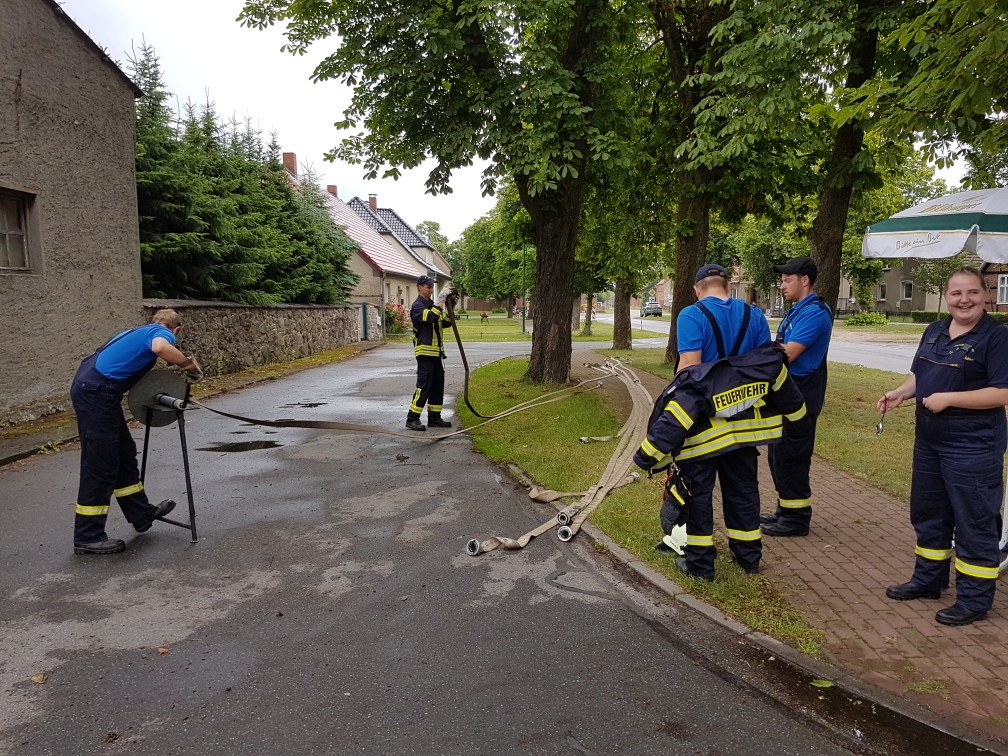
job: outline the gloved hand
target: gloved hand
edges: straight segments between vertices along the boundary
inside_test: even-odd
[[[443,304],[447,301],[450,296],[452,292],[452,288],[450,284],[446,284],[444,288],[440,291],[436,298],[436,302]]]
[[[191,385],[200,381],[204,378],[204,374],[201,368],[195,358],[191,353],[185,353],[188,358],[187,362],[179,367],[184,371],[186,382]]]

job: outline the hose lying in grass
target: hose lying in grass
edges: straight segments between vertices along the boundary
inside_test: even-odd
[[[611,359],[606,362],[604,367],[593,367],[603,373],[620,378],[630,393],[634,407],[618,435],[619,441],[598,483],[582,494],[579,502],[570,505],[553,517],[532,530],[515,539],[507,537],[495,536],[482,541],[474,538],[467,543],[466,552],[473,556],[500,548],[511,550],[524,548],[533,538],[546,532],[555,526],[559,526],[558,535],[562,541],[568,541],[576,535],[583,523],[611,491],[634,480],[636,473],[631,474],[634,454],[646,436],[648,420],[654,400],[633,372],[617,360]],[[553,501],[568,494],[534,488],[529,494],[533,499]]]

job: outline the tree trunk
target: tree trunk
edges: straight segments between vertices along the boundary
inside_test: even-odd
[[[573,301],[571,320],[571,329],[572,333],[580,331],[580,304],[581,294],[576,294]]]
[[[592,328],[592,310],[594,293],[589,291],[586,295],[586,302],[585,325],[584,324],[582,335],[588,336],[592,336],[591,326]]]
[[[516,299],[517,298],[513,295],[508,295],[506,309],[506,318],[513,318]]]
[[[665,362],[675,364],[678,356],[676,324],[678,315],[684,308],[695,302],[694,281],[695,273],[705,262],[709,232],[710,197],[704,193],[697,196],[680,197],[677,208],[677,224],[680,229],[676,240],[676,263],[670,328],[665,357]],[[693,185],[703,185],[699,176],[691,176]]]
[[[535,320],[530,361],[526,377],[536,383],[567,383],[570,375],[571,349],[570,310],[573,294],[574,259],[583,188],[582,171],[578,179],[568,178],[554,190],[533,195],[528,192],[527,177],[518,175],[515,180],[522,202],[532,219],[534,240],[537,252],[534,293]]]
[[[833,151],[828,164],[820,196],[819,209],[811,230],[811,255],[817,264],[818,272],[815,290],[833,309],[838,301],[841,275],[842,245],[853,187],[858,173],[854,163],[863,146],[864,132],[859,123],[848,122],[837,130]],[[879,33],[875,22],[879,9],[871,4],[859,8],[850,49],[850,56],[846,87],[856,89],[874,76]]]
[[[630,312],[630,289],[628,280],[624,277],[616,280],[613,306],[614,316],[613,349],[632,350],[632,324]]]

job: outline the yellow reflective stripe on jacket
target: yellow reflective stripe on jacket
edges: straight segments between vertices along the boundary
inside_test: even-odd
[[[970,564],[957,557],[955,561],[955,567],[957,571],[970,576],[986,579],[998,579],[999,567],[986,567]]]
[[[761,533],[759,529],[747,531],[728,529],[728,535],[730,539],[745,541],[749,541],[760,540],[761,536]]]
[[[142,482],[137,482],[135,484],[114,490],[114,495],[119,498],[138,493],[144,490]]]
[[[693,419],[688,415],[678,402],[671,400],[664,409],[674,416],[687,431],[694,423]]]
[[[952,557],[953,551],[951,548],[945,549],[935,549],[925,548],[918,545],[915,548],[915,554],[929,560],[940,561],[948,560]]]
[[[789,508],[794,509],[810,507],[812,503],[812,498],[800,499],[786,499],[778,498],[779,504],[782,508]]]
[[[805,404],[803,403],[801,407],[796,411],[792,413],[786,414],[784,416],[788,421],[795,422],[805,417],[807,413],[807,409]]]
[[[781,370],[772,387],[772,391],[778,391],[784,383],[788,375],[788,371],[786,365],[782,365]]]
[[[714,545],[712,535],[693,535],[687,534],[686,546],[711,547]]]
[[[652,444],[648,438],[645,438],[640,447],[643,452],[654,459],[658,459],[665,454],[659,450]]]
[[[415,356],[424,356],[441,357],[441,349],[439,345],[433,345],[417,344],[415,347]]]
[[[98,505],[94,506],[82,505],[78,503],[76,506],[76,514],[87,516],[94,516],[107,515],[109,510],[109,505]]]
[[[701,445],[685,450],[675,458],[679,460],[692,459],[710,454],[733,445],[751,444],[763,441],[768,441],[781,438],[782,432],[782,427],[779,423],[765,429],[749,432],[731,432],[722,437]]]
[[[772,415],[765,418],[759,416],[747,419],[736,420],[714,417],[710,418],[711,427],[686,439],[684,443],[684,448],[695,446],[729,433],[733,433],[742,430],[755,430],[774,426],[782,427],[782,419],[780,415]]]

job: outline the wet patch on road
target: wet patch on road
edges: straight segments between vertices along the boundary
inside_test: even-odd
[[[478,567],[487,569],[489,573],[482,584],[482,594],[470,602],[469,606],[490,608],[498,605],[511,594],[519,582],[529,580],[540,591],[529,599],[529,604],[539,604],[559,596],[567,599],[596,604],[607,603],[612,600],[601,583],[595,580],[590,573],[580,571],[570,565],[564,556],[557,555],[542,561],[534,561],[531,552],[499,550],[476,558],[462,553],[451,560],[452,566],[460,569]]]
[[[221,442],[205,447],[198,447],[198,451],[211,452],[242,452],[282,447],[284,445],[274,440],[250,440],[252,441],[232,442]]]

